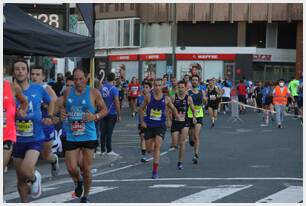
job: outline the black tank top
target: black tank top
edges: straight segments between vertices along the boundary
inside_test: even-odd
[[[208,87],[207,92],[208,101],[216,101],[218,96],[218,93],[215,87],[214,87],[211,91]]]
[[[179,114],[184,114],[186,120],[187,117],[188,103],[188,95],[185,95],[184,99],[181,100],[178,96],[179,95],[175,94],[175,98],[174,103],[173,103],[177,110]],[[175,119],[174,115],[173,114],[173,119]]]

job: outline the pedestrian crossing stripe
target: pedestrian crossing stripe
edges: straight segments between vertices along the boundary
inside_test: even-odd
[[[271,195],[256,202],[261,203],[297,203],[302,201],[303,199],[303,188],[300,186],[289,186],[289,187],[285,189]]]
[[[212,188],[206,189],[188,196],[181,198],[177,200],[173,201],[173,203],[211,203],[219,199],[223,198],[232,194],[251,187],[253,185],[221,185],[223,186],[219,186],[216,188]]]
[[[245,190],[252,187],[254,185],[219,185],[213,187],[209,186],[205,186],[201,191],[182,197],[172,201],[172,203],[211,203],[232,195],[240,191]],[[258,203],[297,203],[303,201],[303,186],[295,186],[289,185],[284,189],[276,192],[256,201]],[[48,196],[38,199],[32,201],[32,203],[60,203],[72,201],[74,199],[71,195],[71,191],[63,193]],[[148,186],[149,189],[154,189],[165,190],[170,188],[174,189],[187,188],[190,186],[179,184],[156,184]],[[111,190],[117,189],[118,187],[95,186],[91,188],[89,196]],[[8,201],[19,198],[18,192],[14,192],[4,196],[4,200]],[[54,190],[58,189],[58,187],[51,187],[47,188],[43,188],[43,192]]]
[[[73,200],[74,199],[71,194],[71,191],[68,192],[60,194],[58,194],[46,197],[32,201],[30,202],[33,203],[61,203]],[[117,187],[105,187],[101,186],[103,187],[92,187],[90,191],[89,195],[91,195],[102,192],[114,189]]]

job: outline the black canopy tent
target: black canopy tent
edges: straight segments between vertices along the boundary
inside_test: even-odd
[[[4,22],[3,27],[4,31],[3,40],[4,55],[18,55],[35,56],[33,55],[42,56],[67,57],[77,57],[90,58],[94,56],[94,39],[91,37],[84,36],[64,31],[48,25],[35,19],[24,12],[13,4],[5,4],[4,9]]]

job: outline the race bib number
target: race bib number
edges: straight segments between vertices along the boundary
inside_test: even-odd
[[[160,121],[162,116],[162,111],[160,110],[151,109],[150,112],[150,118],[151,120],[155,120]]]
[[[179,120],[183,121],[184,120],[185,120],[186,113],[184,112],[179,111],[178,114]]]
[[[19,136],[30,137],[34,135],[34,133],[33,122],[30,120],[17,120],[16,122],[16,126],[17,130],[16,128],[17,136]]]
[[[210,100],[216,100],[216,95],[211,95],[209,96]]]
[[[7,114],[5,109],[3,109],[3,128],[6,128],[7,122]]]
[[[85,133],[85,122],[81,120],[77,121],[73,121],[71,122],[71,126],[72,134],[75,136],[84,135]]]
[[[133,95],[137,95],[138,87],[131,87],[131,90]]]
[[[195,115],[197,115],[201,112],[202,106],[200,105],[196,105],[194,106],[195,108]]]

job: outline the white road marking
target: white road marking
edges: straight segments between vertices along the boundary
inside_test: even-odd
[[[257,201],[259,203],[297,203],[303,200],[303,187],[301,186],[289,186],[289,187],[285,189],[271,195],[262,199]]]
[[[4,199],[7,201],[9,201],[13,199],[19,198],[19,193],[17,192],[12,192],[14,193],[10,193],[6,195],[4,195]],[[42,192],[46,192],[48,191],[57,189],[59,187],[42,187]]]
[[[184,185],[180,184],[182,185],[178,184],[157,184],[155,185],[149,186],[149,188],[175,188],[184,187],[187,185],[182,184]]]
[[[97,183],[102,182],[132,182],[151,181],[199,181],[204,180],[202,181],[221,180],[225,180],[229,181],[238,180],[277,180],[296,181],[303,181],[303,178],[299,178],[283,177],[263,177],[259,178],[255,177],[250,177],[244,178],[246,177],[241,178],[237,177],[234,177],[230,178],[163,178],[153,179],[149,178],[145,179],[117,179],[99,180],[94,180],[92,181]]]
[[[62,203],[68,201],[70,201],[74,199],[72,196],[72,191],[68,192],[60,194],[56,194],[52,196],[50,196],[33,201],[30,203]],[[89,195],[89,196],[94,194],[109,190],[115,189],[117,187],[92,187],[90,192]]]
[[[121,130],[117,129],[112,132],[114,133],[118,133],[125,132],[129,132],[129,130]]]
[[[248,188],[252,186],[253,185],[223,185],[225,186],[220,186],[216,188],[210,188],[194,194],[181,198],[177,200],[173,201],[173,203],[210,203],[229,195]]]

